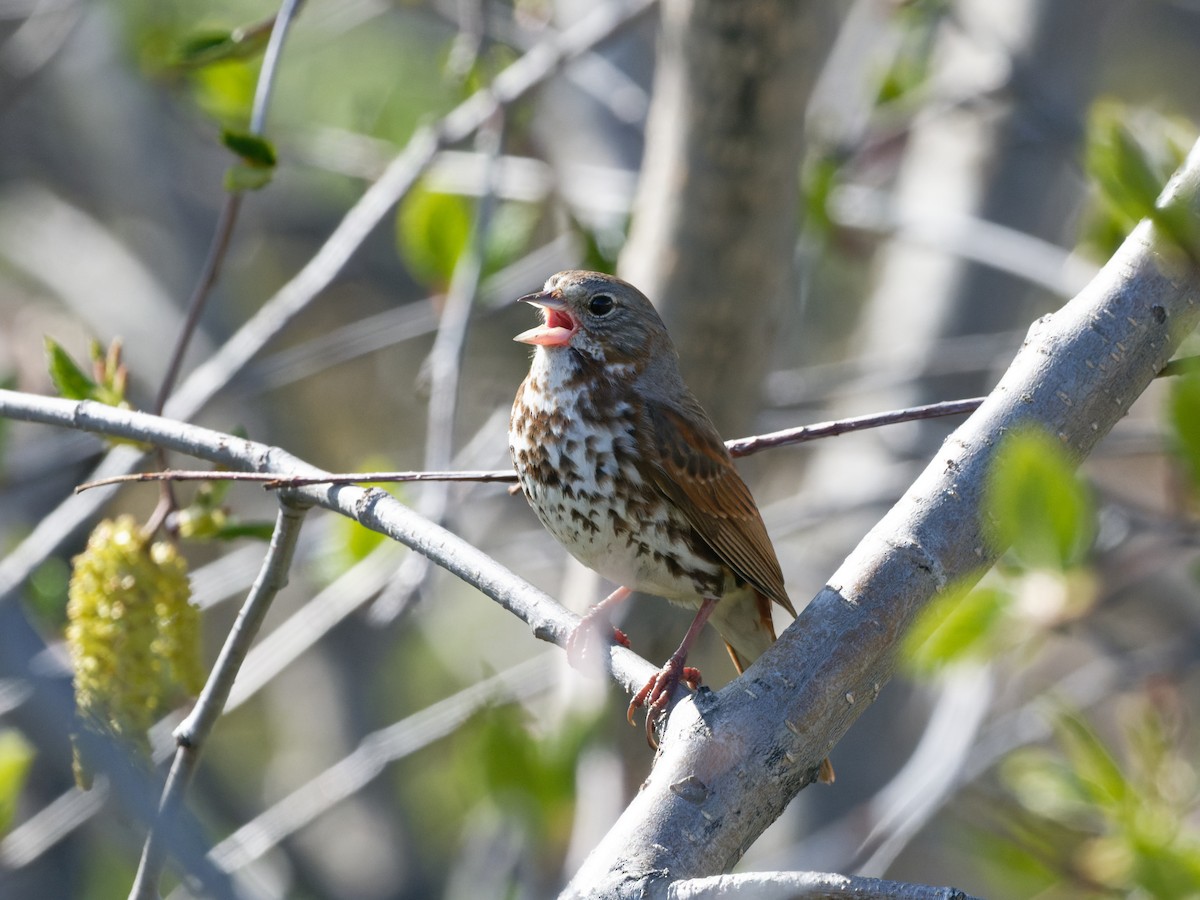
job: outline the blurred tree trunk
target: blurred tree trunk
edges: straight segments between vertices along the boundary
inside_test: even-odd
[[[1023,330],[1036,315],[1057,308],[1063,300],[1016,276],[966,260],[947,247],[910,239],[904,232],[905,220],[938,218],[948,230],[972,217],[1061,245],[1072,243],[1073,221],[1085,188],[1080,172],[1082,128],[1092,96],[1098,38],[1113,3],[1088,0],[1021,0],[1001,7],[983,0],[962,0],[943,27],[931,89],[936,96],[957,95],[963,98],[954,108],[931,109],[914,120],[896,183],[886,204],[900,229],[879,251],[875,283],[861,319],[855,351],[869,367],[900,356],[917,360],[910,380],[838,401],[836,416],[976,395],[989,389],[1012,348],[997,342],[993,354],[981,353],[973,371],[942,375],[942,345],[949,338]],[[890,498],[898,495],[914,472],[956,423],[934,421],[823,445],[812,453],[804,491],[814,505],[850,505],[874,497],[876,505],[841,521],[846,530],[841,540],[827,541],[830,558],[812,561],[824,574]],[[976,85],[981,96],[970,96],[969,87]]]
[[[684,376],[724,434],[742,433],[751,422],[767,366],[779,304],[794,288],[792,260],[799,206],[798,173],[802,151],[803,109],[830,40],[832,17],[825,2],[788,0],[663,0],[662,31],[645,154],[630,236],[620,261],[622,274],[641,288],[659,307],[679,349]]]

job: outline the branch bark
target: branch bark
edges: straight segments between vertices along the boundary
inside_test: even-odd
[[[948,439],[901,500],[868,534],[802,614],[746,673],[717,693],[703,691],[679,704],[671,715],[654,770],[633,802],[572,880],[564,897],[665,897],[669,882],[726,872],[796,794],[815,778],[818,763],[879,693],[893,672],[897,644],[913,618],[932,598],[952,584],[974,583],[995,560],[997,552],[984,537],[980,516],[982,486],[1001,438],[1013,428],[1035,424],[1056,435],[1077,461],[1082,460],[1125,413],[1200,319],[1200,284],[1192,257],[1150,222],[1144,220],[1092,282],[1061,310],[1038,320],[1005,376],[979,410]],[[1199,215],[1200,149],[1197,145],[1160,200]]]

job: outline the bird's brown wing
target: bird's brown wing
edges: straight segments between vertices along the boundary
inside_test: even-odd
[[[647,403],[642,437],[641,458],[647,462],[651,482],[683,511],[690,525],[735,574],[795,616],[795,611],[787,595],[781,569],[759,511],[750,492],[732,464],[732,460],[710,420],[695,401],[688,396],[686,410],[677,410],[660,403]]]

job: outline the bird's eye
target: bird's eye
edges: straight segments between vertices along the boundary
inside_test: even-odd
[[[615,303],[612,297],[606,294],[598,294],[589,301],[588,308],[591,313],[598,316],[605,316],[613,310]]]

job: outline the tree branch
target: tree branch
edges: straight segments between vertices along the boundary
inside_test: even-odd
[[[1082,460],[1125,413],[1200,319],[1200,298],[1195,269],[1184,252],[1149,221],[1143,221],[1089,286],[1060,310],[1037,321],[1007,373],[980,409],[948,439],[904,496],[856,548],[803,613],[743,676],[716,693],[701,691],[679,704],[669,719],[654,770],[629,807],[572,880],[564,897],[665,897],[669,881],[726,872],[799,791],[814,779],[818,764],[879,692],[892,674],[897,646],[908,625],[930,600],[951,585],[975,582],[996,560],[999,551],[985,538],[979,512],[983,484],[1001,438],[1014,428],[1036,425],[1056,436],[1076,461]],[[1200,144],[1165,191],[1163,201],[1200,214]]]
[[[579,618],[471,544],[425,518],[378,489],[318,484],[289,490],[297,502],[309,503],[338,512],[415,550],[483,592],[528,624],[536,638],[561,645]],[[321,479],[329,475],[283,450],[172,419],[107,406],[91,401],[72,401],[0,389],[0,416],[65,427],[150,443],[236,469],[276,473],[282,478],[294,475]],[[617,646],[610,651],[609,670],[619,684],[631,694],[642,686],[658,669],[626,648]]]
[[[761,900],[840,900],[844,898],[860,898],[864,900],[975,900],[968,895],[956,889],[833,874],[805,872],[773,872],[725,875],[674,882],[665,896],[670,900],[717,900],[723,898],[743,896]]]
[[[285,497],[281,497],[275,528],[260,571],[234,624],[192,711],[174,732],[178,746],[162,795],[157,819],[147,835],[140,862],[130,894],[130,900],[158,900],[157,887],[165,857],[162,836],[164,829],[171,827],[183,803],[186,792],[208,738],[223,709],[239,670],[259,630],[273,599],[286,584],[305,511]]]

